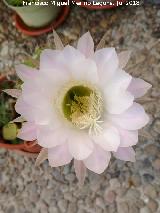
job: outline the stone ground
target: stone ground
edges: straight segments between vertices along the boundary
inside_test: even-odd
[[[69,16],[65,23],[57,30],[65,43],[70,43],[75,44],[76,39],[84,32],[90,30],[96,43],[107,30],[106,46],[116,46],[118,51],[128,49],[132,49],[132,57],[127,67],[128,72],[134,76],[138,76],[150,82],[153,86],[152,90],[140,101],[144,106],[151,118],[150,124],[140,132],[139,143],[135,148],[137,161],[134,163],[128,163],[113,159],[108,168],[101,176],[88,172],[84,187],[79,189],[72,165],[66,166],[61,169],[54,169],[49,167],[47,161],[42,164],[39,168],[34,168],[34,159],[30,159],[2,149],[0,151],[0,213],[104,213],[160,213],[160,118],[160,62],[160,7],[156,6],[135,6],[131,7],[123,7],[113,10],[92,12],[78,7],[73,7]],[[7,10],[1,2],[0,5],[0,72],[6,73],[10,72],[14,72],[14,64],[18,63],[26,57],[32,54],[37,46],[43,47],[49,44],[54,47],[53,42],[52,34],[45,35],[35,38],[27,37],[18,32],[15,28],[12,19],[12,12]]]

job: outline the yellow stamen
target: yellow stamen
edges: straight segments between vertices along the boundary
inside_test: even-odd
[[[60,99],[59,99],[62,105],[62,113],[63,115],[71,124],[79,129],[88,129],[89,134],[98,134],[102,131],[102,127],[100,125],[103,121],[100,120],[102,116],[103,110],[103,103],[101,94],[99,90],[94,86],[87,83],[82,82],[76,83],[78,82],[73,82],[65,86],[62,94],[60,95]]]

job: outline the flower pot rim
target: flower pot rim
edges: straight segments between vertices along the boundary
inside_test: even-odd
[[[2,74],[0,74],[0,83],[7,78],[6,77],[6,76]]]
[[[18,150],[29,153],[39,153],[41,149],[41,148],[38,144],[34,144],[34,141],[24,141],[23,143],[19,144],[11,144],[5,143],[5,141],[6,140],[0,139],[0,148],[4,148],[10,150]]]
[[[5,140],[4,139],[0,139],[0,148],[14,149],[20,149],[20,150],[24,148],[24,143],[18,144],[13,144],[5,143]]]
[[[24,23],[18,14],[15,13],[14,17],[17,29],[23,33],[24,34],[30,36],[38,36],[42,34],[46,33],[53,30],[54,29],[55,29],[61,24],[64,22],[69,12],[70,8],[69,6],[63,6],[59,14],[56,19],[53,20],[52,23],[46,26],[39,28],[33,28],[29,27],[25,24]]]
[[[88,8],[86,9],[93,10],[99,10],[108,9],[112,9],[118,7],[115,3],[115,5],[107,5],[103,6],[89,5],[84,5],[84,2],[80,0],[74,0],[78,3],[82,2],[80,3],[83,3],[79,6],[81,7]],[[120,1],[123,5],[127,0],[120,0]],[[121,6],[120,4],[119,6]]]

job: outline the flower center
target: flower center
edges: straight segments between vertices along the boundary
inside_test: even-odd
[[[90,134],[93,130],[95,134],[98,134],[101,130],[100,124],[102,121],[98,120],[101,118],[102,110],[103,106],[101,93],[95,88],[91,88],[86,85],[77,85],[69,88],[65,94],[63,99],[62,106],[62,111],[64,115],[65,118],[72,123],[72,124],[80,129],[88,129]]]

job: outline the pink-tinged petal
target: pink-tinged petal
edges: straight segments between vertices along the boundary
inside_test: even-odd
[[[52,102],[51,97],[50,98],[48,93],[47,95],[47,91],[44,91],[43,88],[40,88],[35,84],[35,87],[32,83],[26,82],[28,83],[24,83],[22,87],[22,95],[25,102],[35,107],[39,107],[42,108],[47,107],[47,108],[52,105],[51,100]],[[43,85],[41,86],[43,87]]]
[[[57,63],[55,62],[60,55],[61,51],[57,50],[46,49],[44,50],[43,50],[40,56],[40,70],[45,71],[43,72],[47,71],[45,72],[51,71],[56,68],[53,66]]]
[[[69,152],[67,144],[62,144],[64,145],[57,146],[54,148],[52,148],[48,149],[48,157],[49,163],[51,167],[56,167],[65,165],[71,162],[72,158],[73,158]]]
[[[36,159],[35,166],[39,166],[42,162],[43,164],[43,160],[44,162],[47,158],[48,160],[48,149],[44,148],[43,147],[38,155],[38,157]]]
[[[152,86],[152,85],[141,79],[137,78],[133,78],[128,88],[128,91],[133,94],[134,97],[137,98],[138,98],[144,95]]]
[[[43,96],[44,96],[48,98],[53,97],[53,90],[52,92],[53,88],[53,81],[50,80],[51,77],[47,75],[48,73],[49,72],[43,73],[44,72],[39,72],[39,74],[36,78],[36,79],[31,80],[24,83],[23,82],[22,89],[22,93],[40,93],[42,97]],[[54,76],[55,78],[55,73]],[[57,80],[59,80],[58,78]]]
[[[88,81],[93,83],[97,83],[99,79],[96,65],[94,61],[89,59],[83,59],[85,60],[78,61],[78,62],[73,64],[71,68],[72,77],[76,80],[79,81]]]
[[[68,67],[70,63],[67,65],[63,63],[63,56],[64,55],[60,54],[53,59],[52,60],[52,65],[48,63],[47,64],[41,65],[40,69],[40,73],[44,76],[42,80],[42,82],[44,86],[44,88],[50,88],[50,91],[54,91],[53,92],[66,84],[71,78],[70,69]],[[49,86],[45,87],[45,83],[49,84],[47,85]],[[40,62],[43,64],[43,60]],[[44,78],[45,80],[45,81],[43,80]]]
[[[116,158],[124,161],[128,161],[135,162],[135,152],[133,148],[132,147],[122,148],[121,147],[116,151],[118,152],[113,153],[114,157],[116,157]]]
[[[63,50],[64,46],[58,34],[57,34],[55,30],[53,30],[54,42],[57,50]]]
[[[60,62],[63,63],[63,64],[68,70],[74,63],[78,63],[77,62],[85,59],[85,56],[77,49],[76,49],[73,47],[69,45],[67,45],[62,52],[62,57]]]
[[[44,78],[48,78],[46,80],[47,83],[52,83],[53,87],[55,85],[54,89],[56,86],[57,88],[57,84],[62,84],[70,78],[69,73],[67,68],[70,63],[69,62],[67,66],[63,55],[63,51],[46,49],[41,53],[40,60],[40,74],[41,72],[43,76],[44,74]],[[56,79],[55,77],[56,75]]]
[[[36,108],[32,109],[34,110],[33,118],[35,123],[38,125],[47,125],[51,122],[53,121],[54,117],[54,113],[51,113],[53,112],[49,109],[45,108],[41,109],[43,108]]]
[[[119,61],[119,66],[120,68],[124,68],[127,64],[129,60],[131,55],[131,51],[123,51],[124,52],[120,52],[118,55]]]
[[[84,182],[86,175],[86,168],[83,162],[83,161],[74,160],[74,167],[77,179],[78,179],[80,185],[81,187],[84,183]]]
[[[89,32],[86,33],[81,37],[80,38],[78,41],[77,49],[83,53],[86,57],[89,57],[93,55],[94,53],[94,43],[92,38]]]
[[[119,63],[117,54],[114,48],[104,48],[95,52],[93,58],[95,61],[97,65],[99,77],[100,79],[101,85],[107,85],[108,81],[110,81],[110,80],[116,72],[118,68]]]
[[[102,173],[108,166],[111,156],[110,152],[105,151],[101,148],[99,146],[95,146],[94,151],[92,153],[87,159],[83,160],[84,163],[87,168],[92,171],[98,174]]]
[[[127,147],[136,145],[138,141],[138,131],[136,130],[133,131],[132,129],[132,131],[123,129],[119,127],[116,128],[118,129],[120,136],[120,147]]]
[[[52,112],[48,108],[36,107],[32,106],[24,101],[23,97],[19,97],[15,105],[15,109],[17,113],[18,113],[28,121],[34,121],[34,123],[41,125],[45,125],[49,123],[52,119],[53,121],[54,116],[53,109]]]
[[[23,94],[23,98],[25,102],[31,105],[31,106],[43,109],[45,108],[46,110],[50,108],[51,108],[52,102],[51,104],[51,100],[50,100],[46,97],[42,95],[36,91],[33,91],[33,93],[30,93],[26,90],[24,90],[22,94]]]
[[[80,51],[69,45],[66,45],[62,51],[54,50],[45,50],[41,53],[40,64],[40,70],[45,73],[53,73],[53,77],[55,77],[57,72],[63,72],[64,76],[66,72],[66,74],[70,77],[70,70],[73,64],[85,59],[85,57]]]
[[[106,84],[104,92],[104,96],[106,105],[106,109],[109,113],[114,114],[120,114],[124,112],[126,110],[133,104],[134,96],[130,93],[127,90],[127,88],[130,83],[132,79],[132,77],[128,74],[125,72],[121,70],[118,70],[117,74],[115,74],[111,80]]]
[[[98,44],[97,43],[96,51],[101,49],[104,48],[105,48],[106,44],[105,45],[106,41],[106,38],[108,34],[108,32],[106,32],[100,40]]]
[[[64,129],[63,129],[59,127],[58,128],[58,123],[56,128],[56,125],[55,127],[45,126],[39,126],[37,132],[37,136],[38,144],[42,146],[43,147],[47,148],[51,148],[62,144],[66,142],[67,138],[67,134]]]
[[[124,70],[118,69],[117,71],[112,77],[108,83],[107,81],[107,84],[105,86],[106,93],[108,90],[112,90],[116,95],[120,90],[120,92],[126,90],[127,90],[128,87],[132,80],[132,76],[125,72]]]
[[[15,66],[15,67],[17,74],[22,81],[24,81],[32,79],[37,77],[38,71],[37,69],[33,68],[30,67],[23,64],[22,64]]]
[[[30,122],[26,122],[24,123],[23,123],[22,127],[19,132],[17,136],[18,138],[28,141],[32,141],[36,139],[37,137],[37,128],[35,124]]]
[[[103,132],[98,136],[94,136],[93,140],[95,140],[93,141],[104,149],[104,150],[109,151],[117,151],[118,148],[120,144],[120,137],[117,129],[114,127],[108,125],[104,127],[103,128]]]
[[[140,129],[146,125],[149,121],[149,117],[148,116],[145,112],[143,107],[139,104],[138,103],[134,103],[128,110],[123,113],[119,115],[112,115],[110,118],[114,123],[124,129],[129,130],[136,130]]]
[[[12,123],[17,123],[15,122],[20,123],[27,121],[21,116],[18,117],[13,120],[9,122]]]
[[[106,110],[109,112],[107,113],[113,114],[117,114],[117,115],[122,113],[130,107],[132,106],[134,98],[130,93],[126,92],[122,92],[120,93],[115,96],[112,94],[113,96],[109,98],[108,94],[105,98],[106,104]]]
[[[30,121],[34,121],[34,119],[33,114],[34,116],[33,108],[28,104],[24,102],[23,97],[19,97],[15,105],[15,109],[18,114],[22,115],[22,118],[23,116],[26,120]]]
[[[15,98],[17,98],[21,95],[22,91],[17,89],[6,89],[2,91],[4,91],[4,92],[11,96]]]
[[[94,147],[92,142],[88,135],[87,134],[83,134],[82,132],[78,133],[75,133],[71,134],[69,138],[68,139],[69,150],[72,156],[77,160],[82,160],[88,157],[92,152]]]
[[[77,63],[77,62],[85,59],[85,56],[77,49],[76,49],[73,47],[69,45],[65,46],[65,47],[58,58],[57,58],[56,62],[58,65],[58,66],[62,65],[61,66],[63,65],[63,68],[68,70],[69,72],[69,68],[73,65],[71,64]]]
[[[67,82],[71,79],[71,75],[70,74],[65,68],[61,67],[57,67],[57,70],[56,67],[52,67],[52,69],[47,71],[45,70],[40,70],[40,72],[44,74],[44,78],[42,78],[46,80],[44,81],[47,82],[48,86],[43,88],[50,88],[50,91],[52,91],[52,96],[53,94],[53,92],[59,90],[59,88],[65,86],[63,85],[67,83],[65,82]],[[43,80],[43,85],[45,86],[44,82]],[[55,77],[56,75],[56,79]]]
[[[33,114],[33,118],[36,124],[46,125],[47,124],[52,120],[53,120],[54,116],[53,102],[53,98],[52,94],[53,90],[50,90],[50,86],[44,83],[41,83],[41,78],[40,80],[39,78],[40,82],[39,81],[38,83],[36,78],[35,82],[27,82],[23,84],[22,88],[22,92],[23,100],[24,100],[26,104],[30,105],[32,108]],[[45,79],[44,80],[45,82]]]

